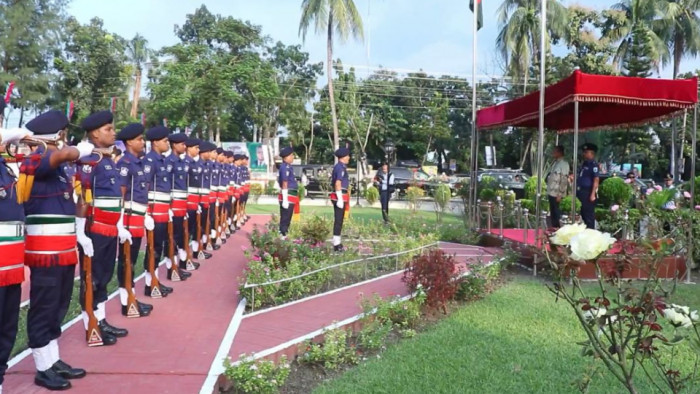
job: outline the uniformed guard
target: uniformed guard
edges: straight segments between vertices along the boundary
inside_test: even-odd
[[[34,133],[34,138],[47,141],[46,150],[41,146],[23,161],[21,170],[33,175],[33,183],[29,189],[30,197],[24,204],[26,220],[25,264],[30,268],[30,303],[27,320],[28,345],[32,352],[36,367],[35,384],[53,390],[62,390],[72,387],[68,380],[85,376],[85,370],[71,367],[60,359],[57,339],[61,336],[61,324],[68,310],[72,295],[75,267],[79,260],[76,251],[76,240],[92,253],[92,242],[84,234],[85,218],[76,218],[76,204],[73,198],[73,186],[64,171],[63,164],[89,156],[94,148],[90,143],[81,143],[74,147],[58,148],[67,133],[68,120],[62,111],[49,111],[27,123],[26,128]],[[76,239],[76,232],[80,232],[80,238]]]
[[[241,217],[241,197],[242,193],[241,180],[241,167],[242,155],[239,153],[234,153],[233,174],[232,178],[234,182],[234,198],[233,200],[234,212],[232,224],[232,231],[240,229]]]
[[[187,254],[185,249],[184,228],[184,221],[187,214],[187,191],[188,165],[184,158],[186,147],[185,143],[187,136],[183,133],[171,134],[168,138],[170,143],[171,153],[165,161],[172,167],[172,173],[171,208],[173,212],[172,224],[173,232],[174,244],[177,248],[177,262],[173,262],[173,267],[178,270],[178,274],[183,280],[191,276],[191,273],[185,271],[185,263],[187,260]],[[173,271],[169,270],[169,280]]]
[[[132,123],[123,128],[116,137],[125,144],[125,151],[117,166],[120,177],[120,186],[123,198],[124,216],[123,226],[131,233],[131,239],[129,247],[129,254],[132,295],[135,299],[134,272],[142,242],[146,229],[152,232],[154,225],[152,218],[146,223],[145,217],[148,207],[148,187],[149,181],[144,171],[142,159],[145,151],[144,128],[140,123]],[[122,316],[140,317],[149,316],[153,308],[152,305],[142,303],[136,300],[136,313],[129,314],[129,296],[125,280],[126,274],[126,256],[123,247],[119,247],[118,264],[117,269]]]
[[[78,167],[78,178],[81,183],[83,192],[90,190],[92,199],[79,200],[78,209],[78,217],[90,218],[84,228],[85,233],[91,240],[94,253],[92,257],[92,280],[94,291],[94,305],[85,305],[85,290],[81,286],[81,304],[84,312],[88,307],[92,307],[102,333],[118,338],[128,336],[128,330],[111,326],[107,321],[105,304],[108,297],[107,287],[113,276],[119,241],[123,243],[131,240],[131,234],[123,226],[121,182],[118,169],[109,154],[100,155],[94,154],[86,159],[97,164],[93,165],[87,164]],[[115,133],[113,123],[113,114],[109,111],[100,111],[85,118],[81,125],[87,134],[88,139],[96,148],[106,150],[115,144]],[[83,312],[83,319],[87,330],[89,317],[87,313]],[[80,258],[82,262],[84,253],[81,249]]]
[[[279,196],[280,204],[280,226],[279,230],[282,237],[286,238],[288,232],[295,206],[299,203],[298,198],[298,184],[294,174],[292,165],[293,157],[293,147],[286,147],[280,150],[280,156],[283,161],[279,169],[278,176],[278,182],[281,192]]]
[[[599,169],[598,164],[595,160],[595,154],[597,151],[597,146],[591,143],[587,143],[582,146],[583,154],[583,162],[580,168],[577,180],[577,197],[581,203],[581,217],[587,228],[595,229],[595,207],[597,199],[597,192],[599,184]]]
[[[190,247],[197,259],[207,259],[211,258],[211,254],[204,252],[202,247],[203,242],[202,240],[203,234],[202,228],[203,214],[202,198],[203,166],[200,156],[200,145],[202,141],[195,138],[191,138],[186,141],[187,155],[186,160],[189,166],[188,191],[188,214],[189,234],[191,239],[190,243]]]
[[[212,217],[215,209],[214,199],[212,193],[212,179],[213,175],[212,168],[213,163],[211,159],[216,153],[216,147],[213,143],[205,141],[200,146],[200,156],[203,168],[202,187],[200,190],[201,194],[202,214],[202,242],[205,246],[205,250],[217,250],[221,247],[215,244],[211,236],[213,225]]]
[[[225,213],[227,197],[227,190],[229,179],[228,169],[226,165],[226,158],[224,150],[221,148],[217,148],[217,156],[216,160],[219,167],[219,184],[217,192],[217,202],[218,206],[217,219],[217,232],[220,242],[226,244],[226,232],[224,228],[225,227],[226,219]]]
[[[159,281],[158,268],[161,263],[165,263],[168,270],[172,268],[172,261],[163,254],[167,250],[168,236],[167,226],[172,216],[170,208],[171,177],[172,169],[167,163],[163,154],[169,150],[168,136],[170,132],[165,126],[156,126],[146,131],[146,139],[151,142],[151,151],[145,155],[144,171],[149,180],[149,209],[148,214],[153,218],[154,224],[153,236],[154,244],[146,249],[146,253],[144,261],[146,270],[145,279],[146,284],[145,291],[146,296],[156,297],[174,292],[172,288],[164,285]],[[152,292],[152,282],[158,282],[160,294]],[[150,267],[151,249],[153,249],[153,255],[154,267]],[[155,274],[156,280],[152,280]]]
[[[339,159],[334,167],[331,178],[331,186],[334,191],[331,195],[331,199],[334,203],[334,216],[333,239],[334,251],[344,251],[341,239],[341,236],[345,213],[349,206],[349,196],[348,192],[349,180],[347,169],[350,157],[350,152],[348,148],[343,147],[335,151],[335,156]]]
[[[23,206],[18,202],[15,175],[6,163],[4,158],[0,155],[0,257],[0,311],[0,394],[2,390],[2,386],[7,365],[17,334],[21,296],[21,284],[24,279],[24,272],[25,234],[24,227],[25,215]],[[3,145],[11,143],[18,143],[22,138],[30,136],[31,132],[25,129],[0,129],[0,153]],[[4,101],[0,100],[0,123],[2,119],[1,115],[5,106]]]
[[[246,213],[246,209],[247,203],[249,197],[250,185],[249,157],[245,154],[243,154],[241,172],[242,170],[242,181],[243,193],[241,197],[242,199],[242,205],[243,225],[248,221],[248,217]]]
[[[220,235],[220,229],[218,225],[220,204],[218,200],[218,195],[221,178],[221,166],[218,160],[219,152],[222,152],[222,148],[216,148],[209,156],[211,175],[210,207],[210,217],[211,227],[210,236],[213,246],[221,246],[222,242]]]
[[[226,166],[228,174],[226,189],[227,187],[227,199],[225,204],[227,213],[226,216],[225,228],[225,232],[230,235],[234,232],[231,228],[233,223],[234,205],[233,201],[234,197],[234,171],[235,169],[233,163],[233,151],[225,151],[226,161]]]

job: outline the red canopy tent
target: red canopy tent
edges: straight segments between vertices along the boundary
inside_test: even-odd
[[[562,132],[575,130],[575,112],[574,103],[579,102],[579,131],[614,126],[625,126],[648,123],[655,120],[666,117],[682,109],[692,108],[697,102],[698,90],[697,77],[679,80],[654,79],[586,74],[577,70],[569,77],[545,88],[545,128]],[[484,130],[510,126],[536,128],[539,120],[539,91],[516,99],[477,111],[477,129]]]

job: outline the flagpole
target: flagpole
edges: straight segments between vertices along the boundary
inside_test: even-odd
[[[544,155],[544,118],[545,96],[545,66],[546,42],[547,0],[541,0],[540,43],[540,82],[539,87],[540,91],[539,98],[539,124],[538,147],[537,176],[536,224],[535,241],[535,247],[537,247],[540,236],[540,232],[541,222],[540,217],[542,209],[542,183]],[[537,269],[536,264],[533,267],[533,274],[536,275]]]
[[[476,146],[476,135],[477,131],[476,124],[476,91],[477,43],[478,17],[478,0],[474,0],[473,5],[473,46],[472,69],[472,122],[471,145],[471,158],[470,197],[469,205],[471,221],[473,225],[476,225],[478,218],[478,209],[475,205],[477,200],[477,182],[478,160],[478,152],[475,152]]]

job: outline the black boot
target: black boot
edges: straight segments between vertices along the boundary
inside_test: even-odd
[[[61,360],[57,360],[51,368],[51,369],[60,376],[65,379],[78,379],[82,378],[86,376],[86,370],[79,368],[74,368],[69,365]]]
[[[181,267],[178,267],[178,271],[181,278],[188,278],[192,276],[192,273],[185,270]]]
[[[145,296],[150,297],[152,296],[152,293],[151,286],[145,286],[144,292]],[[161,297],[168,297],[166,296],[170,293],[163,293],[161,290]]]
[[[189,273],[186,274],[188,275],[183,275],[184,270],[183,272],[182,270],[178,268],[178,275],[180,279],[180,281],[184,281],[192,275]],[[170,269],[168,269],[167,272],[167,279],[172,281],[172,275],[173,271]]]
[[[106,333],[113,336],[119,338],[128,336],[128,330],[120,328],[115,327],[111,325],[103,318],[98,324],[102,333]]]
[[[40,386],[52,391],[57,391],[66,390],[71,388],[71,383],[67,380],[61,376],[51,368],[50,368],[45,371],[37,371],[34,381],[36,385]]]
[[[139,308],[150,312],[153,310],[153,306],[150,304],[143,303],[137,300],[137,303]]]
[[[344,246],[341,244],[334,246],[334,251],[337,252],[344,252],[345,250]]]
[[[109,346],[114,345],[117,343],[117,339],[118,338],[113,335],[106,332],[100,327],[100,334],[102,338],[103,346]]]
[[[189,271],[198,270],[200,267],[200,263],[192,261],[187,262],[189,263],[186,262],[184,269],[188,270]]]
[[[212,247],[214,251],[219,250],[221,247],[221,245],[213,244]]]
[[[171,287],[166,286],[161,283],[159,284],[161,293],[168,294],[173,293],[173,288]]]
[[[142,308],[138,302],[136,307],[139,315],[139,317],[146,317],[150,315],[152,309],[148,309]],[[128,316],[128,310],[126,305],[122,305],[121,308],[121,312],[123,316]]]

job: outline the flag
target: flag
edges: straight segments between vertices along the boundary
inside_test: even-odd
[[[483,15],[482,4],[482,0],[474,0],[470,0],[470,6],[469,6],[471,11],[474,12],[474,2],[476,1],[477,5],[477,30],[481,29],[483,25]]]
[[[74,111],[74,104],[72,100],[70,100],[67,102],[66,109],[66,117],[69,119],[71,119],[73,115]]]
[[[114,114],[116,111],[116,106],[117,98],[115,97],[111,97],[110,106],[110,111]]]
[[[144,127],[146,124],[146,116],[145,112],[142,112],[141,117],[141,123]]]
[[[6,104],[9,104],[12,92],[15,85],[15,82],[13,81],[11,82],[10,82],[7,89],[6,94],[4,99]]]

